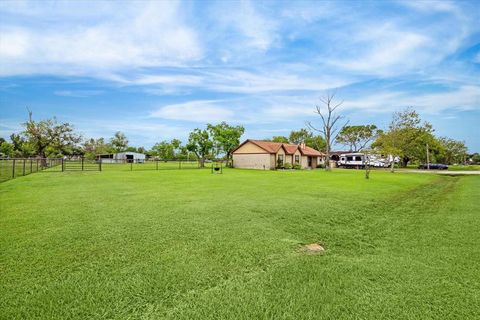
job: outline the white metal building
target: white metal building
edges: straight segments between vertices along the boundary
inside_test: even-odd
[[[146,155],[141,153],[133,152],[120,152],[118,153],[108,154],[98,155],[96,159],[104,163],[144,163],[146,158]]]

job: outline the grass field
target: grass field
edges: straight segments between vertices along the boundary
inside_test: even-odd
[[[370,180],[364,180],[362,171],[340,170],[328,173],[319,170],[286,172],[237,170],[225,170],[223,175],[210,174],[210,170],[106,171],[100,172],[55,172],[30,175],[0,183],[0,319],[13,319],[479,319],[480,292],[480,177],[455,177],[431,175],[372,172]],[[327,249],[323,254],[306,254],[301,249],[302,245],[319,242]]]

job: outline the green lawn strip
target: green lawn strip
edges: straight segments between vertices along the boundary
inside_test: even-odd
[[[474,306],[480,291],[478,276],[479,255],[478,250],[473,250],[475,240],[449,229],[461,229],[465,226],[443,225],[442,220],[457,220],[461,206],[458,200],[464,203],[468,212],[473,212],[472,187],[479,187],[478,180],[472,185],[473,179],[461,184],[456,191],[458,178],[443,178],[426,187],[416,188],[412,196],[407,200],[406,194],[399,194],[401,200],[390,199],[392,211],[383,214],[391,221],[376,221],[375,216],[383,213],[367,208],[367,223],[361,223],[357,220],[352,221],[368,232],[374,243],[375,250],[365,253],[360,246],[357,250],[329,249],[326,254],[317,256],[292,255],[262,273],[248,274],[215,289],[192,296],[170,313],[171,318],[180,319],[200,315],[206,318],[230,319],[273,318],[323,318],[327,319],[348,318],[384,318],[395,319],[408,317],[413,318],[432,319],[443,318],[474,319],[477,311]],[[478,230],[478,216],[469,214],[466,222],[470,223],[471,231]]]
[[[415,221],[416,207],[425,199],[441,199],[445,205],[458,200],[455,195],[466,178],[374,173],[369,182],[358,172],[263,172],[243,170],[226,170],[224,175],[211,175],[208,170],[192,171],[78,173],[34,175],[2,184],[0,191],[1,208],[0,223],[4,232],[0,240],[3,300],[0,304],[4,318],[147,318],[266,318],[306,318],[317,315],[353,318],[362,314],[377,317],[385,312],[382,302],[397,316],[418,315],[418,312],[402,313],[403,309],[394,307],[408,287],[401,281],[425,286],[421,279],[414,278],[410,267],[427,263],[416,259],[425,254],[423,245],[417,251],[392,254],[398,243],[406,242],[411,221]],[[304,243],[322,241],[328,252],[321,256],[303,255],[296,250]],[[466,196],[467,213],[476,208]],[[448,189],[453,190],[452,198],[445,198],[442,191]],[[407,191],[420,194],[407,202]],[[472,251],[468,242],[460,256]],[[432,315],[442,314],[434,302]],[[428,201],[426,218],[433,215]],[[454,313],[458,307],[445,304]],[[471,282],[475,272],[466,275]],[[427,303],[421,299],[420,311]],[[478,289],[471,287],[472,293],[478,294]],[[461,191],[468,195],[469,187]]]

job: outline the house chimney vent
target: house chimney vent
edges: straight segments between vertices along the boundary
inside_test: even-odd
[[[300,145],[300,147],[303,151],[305,148],[305,144],[303,141]]]

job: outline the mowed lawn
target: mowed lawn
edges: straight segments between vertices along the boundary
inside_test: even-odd
[[[478,319],[480,314],[480,177],[461,177],[381,172],[371,172],[371,180],[364,180],[362,172],[353,170],[284,172],[239,170],[230,169],[219,175],[206,170],[121,171],[52,173],[37,173],[0,184],[0,319],[13,319]],[[318,242],[327,249],[324,254],[307,254],[301,250],[302,245]]]

